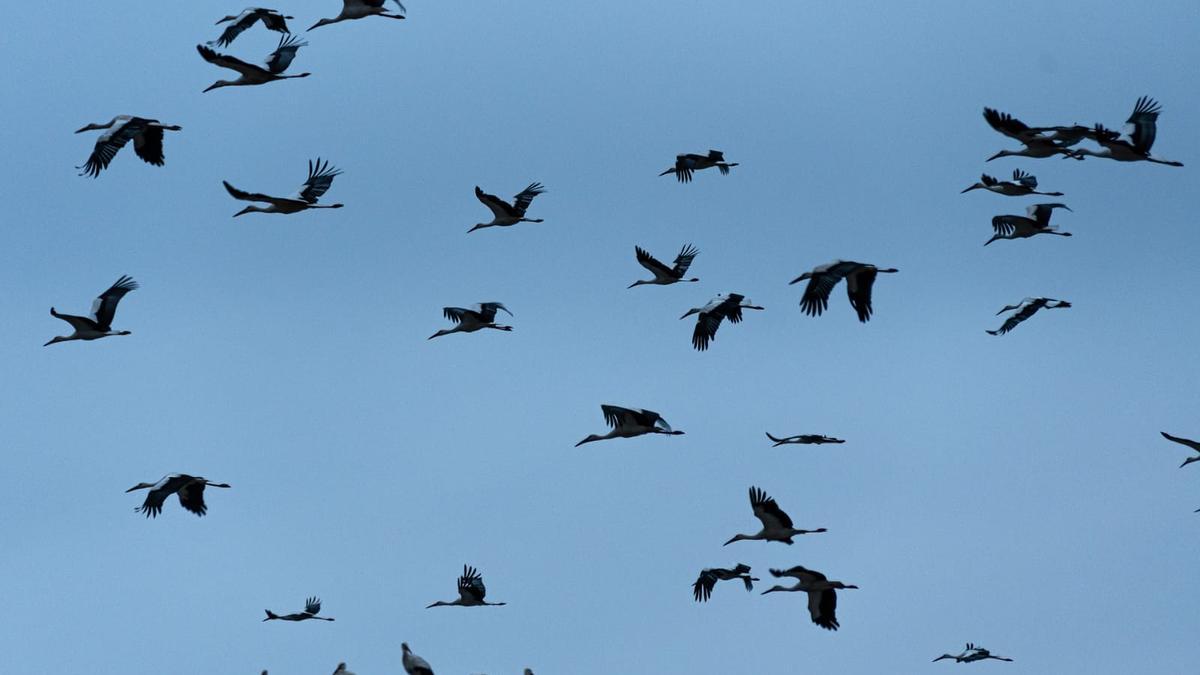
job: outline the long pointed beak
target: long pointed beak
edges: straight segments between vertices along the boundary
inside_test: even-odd
[[[999,152],[985,160],[989,162],[993,160],[1003,156],[1002,153],[1003,152]]]
[[[73,132],[76,134],[86,131],[90,130],[90,126],[85,126]]]
[[[960,194],[962,194],[970,191],[979,188],[979,185],[973,185],[961,191]]]

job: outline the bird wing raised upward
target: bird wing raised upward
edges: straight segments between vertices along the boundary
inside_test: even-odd
[[[534,182],[518,194],[514,196],[513,208],[517,216],[523,217],[526,211],[535,197],[545,192],[544,188],[540,183]]]
[[[699,602],[708,601],[718,580],[708,569],[704,569],[701,573],[693,585],[693,593],[695,601]]]
[[[1015,169],[1012,175],[1013,181],[1025,187],[1032,189],[1036,189],[1038,185],[1036,177],[1023,171],[1020,169]]]
[[[317,203],[318,199],[328,191],[335,177],[342,172],[338,169],[330,167],[328,161],[323,162],[318,156],[315,163],[309,159],[309,169],[308,178],[297,193],[297,198],[311,204]]]
[[[312,615],[318,614],[321,608],[321,601],[316,596],[307,598],[305,605],[305,613]]]
[[[656,277],[669,279],[676,277],[672,268],[668,267],[639,246],[635,246],[635,253],[638,263],[655,275]]]
[[[806,585],[810,585],[816,582],[822,582],[828,579],[821,573],[806,568],[798,565],[787,569],[769,569],[770,573],[777,578],[784,577],[789,577],[794,578]]]
[[[673,274],[681,278],[690,267],[694,259],[698,254],[698,250],[690,244],[684,246],[674,260]]]
[[[100,329],[104,331],[109,330],[118,304],[125,294],[138,288],[138,284],[127,275],[123,275],[108,289],[95,299],[92,309],[93,316]]]
[[[482,602],[486,595],[486,588],[481,576],[475,568],[464,565],[464,571],[458,580],[458,589],[462,602]]]
[[[1057,203],[1042,203],[1028,206],[1026,211],[1029,215],[1037,224],[1038,228],[1045,228],[1049,226],[1050,219],[1055,208],[1062,208],[1070,210],[1065,204]]]
[[[248,76],[256,76],[261,77],[269,72],[260,66],[246,62],[232,56],[218,53],[204,45],[197,45],[197,49],[204,60],[217,66],[237,71]]]
[[[465,316],[470,313],[474,313],[473,310],[459,307],[443,307],[443,313],[445,318],[456,323],[461,323]]]
[[[204,481],[200,479],[193,479],[183,485],[176,491],[181,505],[187,510],[199,516],[206,516],[207,508],[204,502],[203,496],[206,485]]]
[[[1144,154],[1148,154],[1155,140],[1156,134],[1156,122],[1162,107],[1155,101],[1147,96],[1139,98],[1131,115],[1127,121],[1127,134],[1130,138],[1135,149]]]
[[[515,209],[505,201],[494,195],[484,192],[476,185],[475,192],[477,199],[491,210],[496,218],[519,217],[520,214],[516,213]]]
[[[1038,133],[1019,120],[1006,113],[985,107],[983,113],[986,121],[994,130],[1024,143],[1037,137]]]
[[[503,310],[511,316],[513,315],[501,302],[484,302],[477,304],[478,312],[485,322],[489,323],[493,323],[496,317],[498,310]]]
[[[1017,229],[1023,225],[1028,226],[1030,220],[1021,216],[1009,215],[1002,215],[993,217],[992,222],[992,226],[996,235],[1005,236],[1011,236]]]
[[[615,428],[621,425],[637,424],[637,417],[638,411],[614,405],[602,404],[601,407],[606,422],[611,427]]]
[[[287,34],[280,38],[278,46],[268,57],[265,62],[268,70],[272,73],[277,75],[283,73],[294,59],[299,48],[307,46],[307,42],[296,36]]]
[[[766,529],[793,529],[793,523],[789,516],[781,509],[775,500],[767,495],[761,488],[751,487],[749,493],[754,516],[760,520]]]
[[[215,43],[219,47],[226,47],[231,43],[243,32],[253,26],[253,24],[261,18],[266,22],[266,17],[259,14],[264,10],[248,8],[235,18],[225,29]],[[273,30],[281,30],[278,28],[273,28]],[[286,26],[282,29],[286,32]],[[269,29],[271,24],[267,24]]]
[[[228,181],[223,181],[223,184],[229,194],[236,199],[247,201],[265,202],[275,204],[293,201],[289,199],[276,197],[260,193],[252,193],[241,190],[233,186]]]

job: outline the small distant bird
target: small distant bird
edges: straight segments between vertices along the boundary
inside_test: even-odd
[[[1007,196],[1025,196],[1033,194],[1047,196],[1064,196],[1062,192],[1041,192],[1037,190],[1038,184],[1036,177],[1017,168],[1013,173],[1013,179],[1002,181],[987,174],[983,174],[980,181],[961,191],[961,194],[977,189],[981,189]]]
[[[783,438],[776,438],[768,432],[766,434],[769,439],[774,442],[774,448],[786,444],[840,444],[845,442],[844,440],[817,434],[808,434],[796,435]]]
[[[997,315],[1013,310],[1017,310],[1013,315],[1009,317],[999,329],[985,331],[992,335],[1002,335],[1014,329],[1017,325],[1031,317],[1041,309],[1070,308],[1072,303],[1065,301],[1041,297],[1039,298],[1025,298],[1020,304],[1007,306],[998,312]]]
[[[1160,432],[1162,436],[1168,440],[1181,444],[1189,448],[1200,454],[1200,442],[1184,438],[1173,436],[1165,432]],[[1200,461],[1200,455],[1186,458],[1180,466],[1182,468],[1190,463]]]
[[[500,302],[485,302],[476,304],[470,308],[450,307],[443,307],[443,313],[445,318],[456,322],[456,327],[448,329],[441,329],[426,339],[430,339],[457,332],[474,332],[484,328],[494,329],[504,331],[512,331],[512,326],[496,324],[495,320],[498,310],[502,310],[512,316],[511,312]]]
[[[760,540],[781,542],[789,545],[793,544],[792,538],[799,535],[828,532],[826,528],[820,528],[813,530],[796,529],[790,517],[779,506],[775,500],[767,495],[762,489],[752,486],[749,490],[749,495],[754,515],[762,524],[762,529],[754,535],[738,534],[727,541],[724,545],[728,545],[737,541],[750,540]]]
[[[692,154],[693,153],[677,155],[675,165],[659,174],[660,177],[670,174],[675,174],[679,182],[684,183],[691,182],[694,171],[717,167],[722,175],[727,175],[731,167],[738,166],[738,163],[727,163],[722,152],[715,150],[709,150],[708,155]]]
[[[356,674],[348,670],[345,663],[341,661],[337,666],[333,674],[334,675],[354,675]]]
[[[474,567],[464,565],[463,574],[459,577],[457,582],[459,598],[449,602],[438,601],[431,604],[425,608],[448,606],[462,606],[466,607],[483,606],[504,606],[506,602],[489,602],[485,601],[486,589],[482,577]]]
[[[590,442],[618,438],[628,438],[648,434],[683,435],[683,431],[673,430],[667,422],[657,412],[641,409],[633,409],[610,405],[601,405],[605,420],[612,428],[607,434],[601,435],[592,434],[577,443],[575,448]]]
[[[698,602],[708,601],[717,582],[738,579],[743,581],[746,591],[752,591],[754,581],[760,580],[750,576],[751,567],[740,563],[734,569],[718,568],[707,568],[702,570],[698,578],[693,585],[694,600]]]
[[[1007,156],[1019,156],[1035,158],[1047,158],[1055,155],[1074,156],[1071,146],[1076,145],[1085,138],[1086,132],[1079,128],[1072,127],[1052,128],[1032,128],[1008,114],[985,107],[983,115],[988,124],[995,130],[1022,143],[1024,147],[1017,151],[1002,150],[987,159],[988,161]]]
[[[337,17],[321,19],[307,30],[310,31],[318,27],[347,20],[361,19],[370,16],[378,16],[395,19],[405,19],[405,15],[389,13],[385,7],[385,0],[343,0],[343,8]],[[396,5],[400,8],[401,12],[408,12],[402,3],[398,0],[394,0]]]
[[[511,226],[520,222],[542,223],[544,219],[530,219],[525,217],[526,212],[535,197],[546,192],[540,183],[535,182],[530,184],[521,192],[515,195],[512,205],[494,195],[485,193],[476,185],[475,192],[476,198],[493,212],[493,220],[487,223],[478,223],[468,230],[469,233],[482,228],[498,226],[503,227]]]
[[[1073,151],[1075,158],[1081,159],[1086,156],[1092,156],[1125,162],[1144,161],[1178,167],[1184,166],[1181,162],[1153,157],[1150,152],[1156,138],[1156,123],[1162,107],[1147,95],[1139,98],[1131,115],[1127,121],[1124,135],[1110,130],[1099,124],[1085,132],[1103,148],[1099,152],[1083,148]]]
[[[873,313],[872,302],[872,288],[878,273],[895,273],[899,271],[894,268],[879,268],[874,265],[848,261],[836,260],[830,263],[819,266],[790,281],[788,285],[809,280],[799,305],[805,314],[811,316],[819,316],[828,308],[829,296],[839,281],[845,278],[847,283],[847,291],[850,303],[857,313],[860,322],[867,323]]]
[[[698,314],[696,325],[693,331],[692,342],[695,349],[699,351],[705,351],[713,340],[722,320],[727,318],[730,323],[738,323],[742,321],[742,309],[764,310],[762,306],[753,305],[750,300],[739,294],[731,293],[727,294],[719,294],[702,307],[689,309],[680,319],[682,320],[693,314]]]
[[[407,643],[402,643],[402,663],[407,675],[434,675],[434,672],[428,662],[423,658],[412,653]]]
[[[238,200],[269,203],[266,207],[251,205],[234,214],[233,218],[251,212],[291,214],[310,209],[321,208],[337,209],[345,206],[340,203],[325,205],[317,205],[318,199],[327,192],[336,176],[342,174],[340,170],[330,167],[328,162],[317,158],[316,162],[309,160],[308,178],[295,195],[290,197],[275,197],[264,194],[247,192],[234,187],[227,181],[223,181],[223,185],[231,196]]]
[[[638,263],[655,275],[653,280],[637,280],[626,288],[631,288],[641,285],[669,285],[680,282],[699,282],[698,278],[683,279],[699,251],[689,244],[684,246],[674,260],[673,267],[668,267],[639,246],[635,246],[635,252]]]
[[[180,131],[182,126],[161,124],[158,120],[127,115],[118,115],[107,123],[91,123],[79,129],[75,133],[104,129],[108,130],[99,136],[92,152],[85,164],[76,168],[81,170],[80,176],[90,175],[94,178],[98,177],[102,169],[106,169],[119,150],[129,141],[133,140],[135,154],[147,163],[156,166],[163,166],[165,162],[163,151],[164,130]]]
[[[265,610],[267,616],[263,621],[275,620],[294,621],[302,621],[310,619],[322,620],[331,622],[335,620],[334,618],[322,617],[316,616],[319,612],[321,608],[321,602],[319,598],[315,597],[309,597],[306,601],[305,609],[303,612],[284,615],[278,615],[269,610]]]
[[[856,585],[848,584],[838,581],[829,581],[824,574],[798,566],[786,570],[770,569],[771,574],[776,577],[791,577],[799,580],[794,586],[786,587],[777,585],[763,592],[765,594],[772,592],[806,592],[808,599],[808,607],[812,622],[823,628],[836,631],[840,626],[836,614],[837,598],[836,589],[858,589]]]
[[[299,48],[309,45],[297,37],[289,34],[282,37],[276,49],[265,61],[265,67],[249,63],[232,56],[218,53],[204,45],[197,45],[198,52],[205,61],[220,67],[237,71],[240,76],[235,80],[218,80],[202,91],[207,92],[217,88],[229,86],[247,86],[260,85],[279,80],[309,77],[311,73],[307,72],[291,75],[283,74],[294,59]]]
[[[58,313],[53,306],[50,311],[51,316],[68,322],[74,330],[70,336],[55,336],[43,346],[71,340],[93,340],[109,336],[131,335],[131,330],[113,331],[111,326],[118,303],[129,292],[138,288],[138,284],[131,277],[123,275],[113,285],[93,301],[92,317],[85,317]]]
[[[956,662],[971,662],[992,659],[1011,662],[1014,659],[992,655],[989,650],[977,646],[972,643],[967,643],[966,648],[963,652],[957,655],[945,654],[934,659],[933,663],[945,659],[952,659]]]
[[[202,477],[197,477],[184,474],[168,474],[155,483],[139,483],[125,491],[127,493],[142,489],[150,489],[142,506],[135,508],[135,512],[143,512],[147,518],[156,517],[161,513],[165,500],[172,494],[177,494],[181,505],[187,510],[199,516],[204,516],[208,510],[204,500],[204,491],[206,487],[231,488],[229,484],[212,482]]]
[[[1003,215],[995,216],[992,220],[994,235],[984,245],[988,245],[995,240],[1028,238],[1041,234],[1050,234],[1067,237],[1072,236],[1070,232],[1064,232],[1049,224],[1049,220],[1054,209],[1061,208],[1071,211],[1065,204],[1057,203],[1044,203],[1027,206],[1027,216],[1013,215]]]
[[[217,40],[209,43],[222,47],[228,46],[243,32],[247,30],[260,20],[267,29],[285,34],[290,32],[285,21],[295,18],[291,16],[285,16],[276,10],[256,7],[244,9],[239,15],[228,15],[216,22],[216,25],[231,22],[225,29]]]

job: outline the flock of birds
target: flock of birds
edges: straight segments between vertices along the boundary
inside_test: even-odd
[[[1100,124],[1031,127],[1008,114],[985,107],[984,118],[994,130],[1021,143],[1021,149],[1000,151],[991,157],[1061,158],[1081,161],[1088,157],[1183,166],[1151,154],[1160,106],[1147,96],[1138,99],[1123,135]],[[291,33],[286,22],[294,18],[271,9],[250,8],[216,22],[227,25],[217,39],[196,49],[206,62],[239,73],[236,80],[218,80],[202,91],[232,86],[261,85],[280,80],[308,77],[311,73],[285,74],[306,42]],[[860,322],[867,323],[873,314],[872,293],[878,274],[897,274],[898,269],[838,259],[798,275],[790,284],[806,282],[799,304],[804,315],[822,316],[838,283],[845,281],[848,299]],[[97,178],[130,140],[138,157],[155,167],[164,165],[163,141],[166,131],[179,132],[182,127],[143,117],[120,115],[103,124],[89,124],[77,131],[103,130],[80,174]],[[318,203],[342,172],[320,158],[309,162],[307,178],[294,195],[286,197],[244,191],[226,181],[223,186],[234,199],[252,203],[233,215],[264,213],[292,214],[312,209],[337,209],[344,205]],[[805,594],[811,623],[831,631],[838,629],[837,591],[859,587],[830,579],[821,572],[797,566],[768,569],[772,577],[791,580],[791,585],[775,585],[761,593],[797,592]],[[118,303],[139,284],[123,275],[95,300],[90,317],[64,314],[51,307],[51,315],[70,324],[73,333],[52,338],[47,344],[132,334],[112,327]],[[136,510],[151,518],[159,516],[167,499],[174,494],[184,509],[202,517],[207,511],[205,488],[227,488],[231,485],[185,474],[170,474],[153,483],[140,482],[127,491],[147,490],[144,502]],[[723,321],[742,323],[744,310],[764,310],[739,293],[720,293],[704,305],[687,310],[680,319],[696,316],[691,345],[701,352],[710,348]],[[793,544],[793,537],[826,532],[825,528],[799,529],[774,499],[758,486],[749,488],[749,502],[762,528],[755,534],[737,534],[724,543],[759,541]],[[592,442],[654,434],[679,435],[657,411],[604,404],[600,406],[609,431],[584,437],[575,447]],[[998,215],[992,219],[993,235],[984,245],[1000,240],[1024,239],[1044,234],[1071,237],[1049,222],[1055,209],[1071,210],[1063,203],[1030,204],[1025,215]],[[543,221],[526,216],[536,196],[546,193],[541,183],[532,182],[508,202],[475,186],[475,197],[493,214],[467,231]],[[513,315],[503,303],[491,301],[464,307],[444,307],[443,315],[454,327],[439,330],[428,338],[483,330],[512,331],[514,327],[497,323],[498,311]],[[636,280],[628,288],[700,281],[687,276],[700,250],[687,243],[668,266],[639,246],[634,248],[636,261],[654,277]],[[260,66],[214,50],[229,47],[239,35],[260,22],[266,29],[282,33],[277,47]],[[1017,168],[1009,181],[987,175],[961,192],[982,190],[1009,197],[1064,195],[1060,192],[1042,192],[1036,177]],[[724,176],[739,163],[727,162],[722,151],[711,150],[704,154],[682,154],[659,176],[674,175],[680,183],[692,183],[696,172],[715,167]],[[501,606],[507,603],[488,601],[481,573],[466,564],[457,581],[458,598],[430,603],[427,608]],[[758,580],[749,566],[740,563],[731,568],[704,568],[692,586],[696,602],[709,601],[718,582],[740,580],[748,592]],[[384,0],[345,0],[338,16],[319,20],[309,29],[370,16],[404,20],[405,6],[394,0],[401,13],[390,12]],[[1043,309],[1070,308],[1068,301],[1036,296],[1006,307],[997,314],[1012,312],[1000,327],[987,333],[1003,336]],[[265,621],[335,621],[320,614],[321,599],[309,597],[302,612],[279,614],[267,609]],[[962,653],[937,656],[963,664],[985,660],[1013,661],[969,642]],[[766,433],[772,444],[842,444],[844,440],[815,433],[779,437]],[[432,666],[402,642],[401,662],[408,675],[433,675]],[[1200,460],[1200,442],[1161,433],[1165,438],[1198,452],[1180,466]],[[341,662],[334,675],[352,675]],[[1079,147],[1084,140],[1093,142],[1098,148]]]

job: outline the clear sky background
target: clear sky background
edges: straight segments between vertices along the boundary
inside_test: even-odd
[[[929,660],[973,640],[1017,661],[970,666],[1009,673],[1191,673],[1199,661],[1200,470],[1158,431],[1198,437],[1196,203],[1200,142],[1196,2],[1074,3],[544,2],[408,2],[409,20],[366,19],[313,30],[291,68],[311,78],[200,93],[227,72],[201,61],[194,46],[220,34],[212,22],[242,5],[206,2],[13,4],[0,45],[4,68],[3,317],[0,669],[54,673],[327,674],[342,659],[361,675],[399,672],[402,640],[444,674],[756,673],[910,673],[956,668]],[[1018,144],[990,130],[979,113],[986,104],[1035,124],[1122,124],[1143,93],[1163,103],[1155,153],[1188,166],[984,158]],[[748,563],[767,584],[768,568],[803,564],[862,588],[840,594],[838,633],[811,625],[802,595],[759,595],[722,583],[708,604],[693,603],[689,586],[701,568]],[[995,214],[1022,213],[1031,200],[960,191],[985,171],[1000,176],[1028,169],[1075,210],[1054,215],[1074,235],[982,245]],[[876,283],[874,320],[859,325],[839,285],[824,317],[802,316],[794,276],[838,257],[900,268]],[[122,113],[183,125],[166,139],[166,167],[148,167],[127,146],[98,180],[75,176],[97,136],[70,132]],[[221,179],[248,190],[289,195],[318,154],[344,170],[325,197],[344,210],[238,217]],[[80,313],[122,273],[143,284],[123,300],[115,324],[132,336],[41,347],[70,328],[46,310]],[[133,512],[145,495],[123,490],[176,471],[234,484],[208,493],[210,515],[198,519],[171,502],[156,521]],[[695,353],[683,312],[721,292],[739,292],[766,306]],[[724,540],[758,528],[745,493],[760,485],[802,526],[830,528],[789,545]],[[600,403],[655,409],[686,435],[572,445],[605,429]],[[508,198],[533,180],[547,185],[529,213],[547,222],[465,233],[491,215],[471,194],[474,186]],[[647,273],[634,262],[634,244],[668,260],[688,241],[699,247],[694,285],[624,288]],[[442,306],[505,301],[516,330],[440,337]],[[1072,301],[1073,309],[1041,313],[1004,338],[987,335],[1001,306],[1040,294]],[[657,175],[679,154],[714,148],[741,164],[728,176],[702,171],[689,186]],[[463,563],[479,567],[499,608],[423,609],[453,596]],[[263,609],[295,611],[316,594],[335,623],[261,623]],[[339,11],[337,0],[295,0],[283,5],[295,32]],[[835,434],[844,446],[770,448],[763,432]],[[228,50],[256,62],[274,49],[278,36],[256,25]]]

